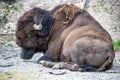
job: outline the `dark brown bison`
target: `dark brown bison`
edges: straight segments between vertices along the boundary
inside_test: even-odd
[[[53,20],[52,16],[50,12],[39,8],[33,8],[22,15],[17,22],[16,35],[16,43],[22,48],[21,57],[21,58],[25,59],[29,59],[33,57],[32,56],[34,55],[34,53],[38,52],[42,52],[40,51],[45,52],[47,49],[47,38],[42,38],[48,36],[49,36],[51,29],[53,25]],[[38,27],[43,29],[40,30],[39,31],[34,29],[34,26],[38,25],[40,26]],[[43,28],[41,27],[44,26]]]
[[[44,18],[36,19],[40,17],[35,17],[37,18],[33,19],[33,22],[37,20],[38,20],[39,23],[38,24],[34,23],[28,26],[29,21],[28,21],[26,26],[34,28],[33,30],[35,35],[27,40],[28,41],[34,37],[38,36],[38,37],[33,43],[37,42],[44,45],[37,46],[37,47],[39,51],[43,51],[45,52],[44,56],[40,58],[40,60],[40,63],[45,66],[47,67],[60,68],[64,68],[72,70],[87,71],[103,71],[111,68],[112,66],[113,60],[115,55],[114,52],[111,38],[107,31],[105,31],[99,23],[85,10],[81,9],[78,7],[72,4],[69,5],[65,4],[64,5],[60,5],[51,10],[52,16],[54,19],[54,23],[53,21],[51,22],[52,28],[47,32],[50,33],[46,36],[42,36],[45,34],[42,30],[46,26],[41,23],[43,19]],[[30,52],[26,50],[24,54],[24,58],[26,58],[28,55],[25,54],[30,54]],[[42,29],[38,29],[40,28],[38,27],[42,25]],[[33,25],[35,25],[39,25],[36,27]],[[48,23],[46,22],[45,24],[47,25]],[[24,44],[26,44],[22,42],[22,41],[20,42]],[[51,17],[49,18],[53,20]],[[24,30],[22,33],[25,32]],[[45,29],[46,31],[47,29],[47,28]],[[43,61],[41,61],[41,60],[45,60]],[[30,12],[32,11],[27,11]],[[47,26],[48,27],[49,29],[49,26]],[[41,33],[42,33],[44,34],[40,34]],[[45,46],[46,48],[43,47]],[[37,34],[36,32],[37,30]]]

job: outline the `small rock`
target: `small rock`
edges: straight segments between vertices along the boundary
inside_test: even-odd
[[[15,64],[11,61],[7,61],[7,60],[0,59],[0,67],[10,67],[14,65]]]
[[[52,74],[57,75],[62,75],[66,73],[65,70],[53,70],[48,73]]]

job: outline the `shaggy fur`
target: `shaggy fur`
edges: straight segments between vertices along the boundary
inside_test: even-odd
[[[81,9],[74,5],[70,5],[64,4],[66,5],[61,5],[52,10],[52,12],[54,20],[54,25],[52,28],[51,32],[51,36],[49,36],[48,47],[47,51],[45,53],[44,57],[39,58],[41,62],[40,63],[47,67],[60,68],[64,68],[72,70],[87,71],[103,71],[111,68],[115,54],[114,53],[112,42],[112,40],[110,36],[106,30],[104,30],[102,26],[85,10]],[[45,61],[41,61],[42,60],[47,60],[48,58],[55,62]]]
[[[33,58],[31,57],[35,54],[34,53],[43,51],[44,52],[46,51],[47,47],[46,39],[42,38],[48,36],[49,36],[51,29],[53,25],[52,26],[53,22],[53,19],[51,13],[48,11],[42,10],[44,9],[37,8],[33,8],[22,15],[17,22],[16,37],[16,43],[22,48],[21,57],[24,59],[28,59]],[[44,26],[41,31],[35,30],[34,30],[33,26],[34,24],[38,24],[36,25],[42,24],[42,26]],[[43,42],[44,42],[44,44],[42,43]],[[42,40],[42,42],[41,41]]]
[[[23,48],[23,51],[25,48],[24,54],[22,58],[29,59],[34,55],[30,56],[29,54],[34,54],[36,50],[43,51],[45,52],[44,56],[39,59],[40,63],[45,66],[47,67],[60,68],[64,68],[76,71],[103,71],[111,68],[115,56],[112,43],[112,40],[110,36],[106,30],[104,30],[102,26],[85,10],[81,9],[78,7],[72,4],[69,5],[65,4],[64,5],[60,5],[55,8],[52,11],[51,9],[52,17],[54,18],[54,24],[53,21],[51,22],[50,23],[52,26],[53,24],[52,29],[48,26],[45,26],[48,25],[49,23],[47,22],[45,20],[45,24],[46,24],[43,28],[45,27],[45,29],[43,30],[37,31],[33,29],[33,24],[39,24],[39,21],[42,22],[44,18],[42,17],[39,18],[39,16],[33,18],[28,14],[32,12],[33,11],[29,11],[20,18],[20,22],[23,19],[23,22],[20,24],[24,26],[20,26],[19,21],[18,19],[18,28],[16,34],[18,44]],[[47,18],[48,21],[49,21],[53,20],[51,17]],[[27,23],[23,18],[27,17]],[[29,37],[28,33],[32,34],[32,37]],[[35,13],[40,10],[37,10],[33,13]],[[31,47],[30,50],[28,50],[30,49],[26,47]],[[45,14],[49,12],[46,12],[42,14]],[[41,10],[38,14],[40,15]],[[26,25],[24,24],[25,22],[26,24]],[[41,44],[43,45],[38,45]],[[33,50],[35,51],[30,51]],[[40,61],[43,60],[45,61]],[[45,49],[44,47],[45,45]]]

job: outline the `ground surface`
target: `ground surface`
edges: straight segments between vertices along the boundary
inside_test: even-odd
[[[120,80],[120,62],[119,64],[120,56],[119,57],[120,53],[120,52],[116,52],[116,56],[113,67],[112,69],[105,72],[75,72],[64,69],[62,70],[56,70],[44,67],[41,65],[36,63],[36,61],[40,58],[38,57],[42,55],[39,53],[38,53],[30,60],[22,60],[20,57],[20,50],[17,50],[17,54],[16,51],[10,51],[15,54],[14,55],[10,56],[5,60],[1,60],[1,62],[0,63],[4,63],[2,64],[0,64],[0,75],[0,80]],[[3,55],[1,56],[5,56],[7,55]]]

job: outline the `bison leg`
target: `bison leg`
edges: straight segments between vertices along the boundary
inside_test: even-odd
[[[77,64],[70,64],[66,62],[62,62],[55,64],[53,67],[53,69],[68,69],[72,71],[79,71],[79,68]]]
[[[78,71],[79,69],[78,65],[76,64],[69,63],[65,62],[56,62],[44,61],[40,61],[41,64],[46,67],[52,67],[54,69],[68,69],[74,71]]]
[[[49,68],[53,67],[56,63],[55,62],[45,61],[43,60],[39,62],[41,64],[46,67],[50,67]]]
[[[53,62],[54,60],[53,59],[49,57],[44,55],[45,56],[40,57],[38,61],[38,63],[41,61],[46,60],[44,61],[49,61]]]

